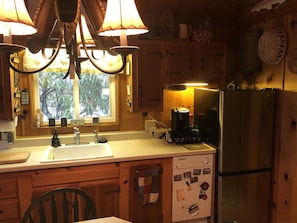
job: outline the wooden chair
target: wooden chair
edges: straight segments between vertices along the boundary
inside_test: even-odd
[[[71,223],[79,221],[92,219],[96,218],[96,208],[92,199],[84,192],[78,189],[74,188],[59,188],[47,192],[43,194],[39,197],[33,201],[26,211],[21,222],[22,223]]]

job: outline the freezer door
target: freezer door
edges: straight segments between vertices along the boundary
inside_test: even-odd
[[[267,223],[271,222],[269,218],[270,196],[270,179],[271,175],[270,171],[261,173],[241,175],[237,176],[229,176],[219,177],[218,181],[218,200],[216,212],[217,219],[217,223],[235,222],[242,223],[249,223],[253,222],[262,223]]]
[[[270,168],[272,164],[273,134],[274,120],[274,109],[275,91],[270,90],[262,91],[243,90],[241,91],[221,91],[220,94],[219,112],[220,130],[220,144],[218,149],[219,161],[219,172],[223,173],[253,170],[265,168]]]

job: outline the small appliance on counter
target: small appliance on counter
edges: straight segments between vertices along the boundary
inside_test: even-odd
[[[170,134],[173,141],[173,142],[178,143],[184,144],[189,143],[201,143],[201,138],[198,129],[192,126],[189,126],[189,109],[181,107],[178,107],[171,109],[171,130]]]

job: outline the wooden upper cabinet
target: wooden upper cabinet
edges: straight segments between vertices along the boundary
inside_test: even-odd
[[[13,104],[12,90],[14,86],[12,82],[12,76],[10,73],[6,59],[6,55],[2,53],[0,53],[0,65],[1,69],[0,76],[0,120],[12,120],[13,118],[13,113],[14,113],[12,104]]]
[[[167,41],[139,40],[135,40],[130,43],[138,46],[141,48],[132,55],[132,70],[127,76],[127,94],[126,103],[129,111],[134,112],[159,112],[163,110],[163,89],[165,85],[174,84],[178,84],[188,82],[208,82],[210,87],[219,88],[224,86],[225,82],[226,50],[224,44],[208,43],[210,44],[198,44],[194,42]]]
[[[199,44],[191,43],[175,43],[167,45],[167,62],[166,69],[167,67],[166,78],[166,84],[174,84],[188,82],[207,82],[210,86],[215,87],[220,87],[224,84],[225,74],[225,63],[226,59],[225,46],[224,44],[212,44],[212,43],[203,45]]]
[[[195,79],[195,75],[197,75],[196,51],[195,46],[194,48],[192,44],[187,44],[183,43],[185,44],[170,44],[168,45],[166,50],[167,62],[166,76],[167,80],[165,81],[170,84],[171,84],[190,81],[193,79]]]
[[[225,45],[223,44],[206,44],[208,45],[203,45],[198,47],[198,59],[197,64],[199,65],[198,67],[197,74],[199,74],[199,79],[208,82],[210,86],[215,87],[223,87],[225,84],[226,56],[226,52]]]
[[[163,87],[162,68],[164,57],[160,45],[152,42],[144,41],[140,41],[136,43],[140,48],[137,52],[133,53],[132,58],[132,71],[127,77],[127,102],[128,110],[132,112],[155,112],[162,111],[163,101],[162,93]]]

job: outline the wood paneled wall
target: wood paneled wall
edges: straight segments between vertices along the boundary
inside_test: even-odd
[[[270,65],[266,63],[262,63],[262,71],[255,74],[255,85],[259,88],[263,87],[268,88],[278,88],[280,91],[277,109],[277,115],[275,129],[275,145],[274,168],[273,186],[272,215],[272,223],[295,223],[297,218],[297,170],[296,166],[297,158],[297,133],[296,129],[297,111],[297,74],[291,72],[288,66],[288,59],[293,49],[297,48],[297,26],[295,26],[297,19],[297,14],[290,14],[255,25],[258,27],[263,28],[264,31],[268,31],[273,28],[278,27],[284,28],[287,34],[287,48],[285,58],[278,64],[274,65]]]

